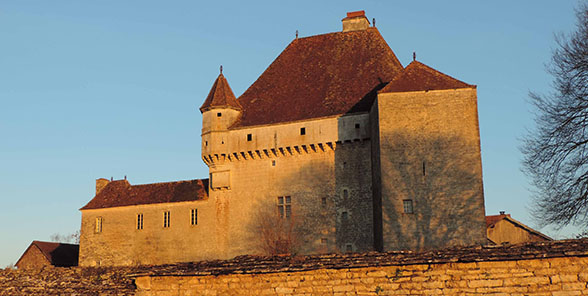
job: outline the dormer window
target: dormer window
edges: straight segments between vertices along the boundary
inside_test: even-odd
[[[222,113],[220,112],[218,112],[217,115],[217,117],[222,117]]]
[[[301,127],[303,128],[300,128],[300,135],[305,135],[306,133],[305,127]]]

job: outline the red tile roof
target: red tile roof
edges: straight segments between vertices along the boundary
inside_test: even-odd
[[[53,242],[33,241],[31,244],[19,259],[16,264],[18,266],[19,261],[24,257],[29,249],[34,247],[38,248],[41,252],[53,266],[63,267],[72,266],[78,266],[79,245],[73,244],[59,243]]]
[[[365,30],[333,33],[296,39],[290,43],[287,47],[251,86],[237,100],[243,108],[242,118],[233,126],[249,126],[301,120],[342,114],[350,112],[368,111],[371,106],[363,100],[368,93],[394,77],[404,69],[376,28],[371,27]]]
[[[103,189],[86,205],[80,210],[105,208],[146,204],[168,203],[177,202],[200,200],[208,198],[208,179],[199,179],[193,180],[137,185],[131,185],[127,180],[119,180],[111,182]]]
[[[506,217],[510,217],[510,214],[499,214],[501,215],[496,215],[486,216],[486,223],[487,227],[489,227],[495,224]]]
[[[361,17],[365,17],[365,11],[363,10],[359,10],[361,11],[347,12],[346,17],[346,19],[350,18]]]
[[[406,68],[380,91],[380,93],[397,92],[421,91],[450,89],[469,88],[475,88],[475,86],[465,83],[438,71],[417,61],[413,61]]]
[[[203,104],[200,108],[201,112],[212,107],[226,107],[238,109],[242,109],[240,105],[237,101],[235,96],[226,79],[222,73],[217,77],[206,99]]]

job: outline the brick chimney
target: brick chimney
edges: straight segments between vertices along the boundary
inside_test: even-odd
[[[365,15],[365,11],[361,10],[362,11],[348,12],[347,17],[342,20],[343,32],[362,30],[369,29],[370,23]]]
[[[103,178],[98,178],[100,179],[96,179],[96,195],[110,183],[111,182],[107,179]]]

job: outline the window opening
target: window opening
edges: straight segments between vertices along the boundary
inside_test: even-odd
[[[404,213],[411,214],[413,214],[413,205],[412,200],[403,200],[403,203]]]
[[[300,135],[305,135],[306,133],[306,131],[304,127],[303,127],[301,128],[300,129]]]
[[[163,216],[163,227],[165,228],[169,228],[170,226],[170,211],[165,211]]]
[[[137,230],[142,230],[143,228],[143,214],[137,214],[137,226],[136,224]]]
[[[323,207],[326,207],[327,203],[327,199],[326,197],[322,197],[321,202]]]
[[[343,212],[342,213],[342,220],[345,221],[348,219],[348,213],[349,212],[345,211]]]
[[[217,117],[221,117],[222,115],[223,114],[219,112],[218,114],[217,112]]]
[[[278,211],[280,218],[285,218],[289,219],[291,216],[291,197],[289,196],[281,196],[279,197],[278,198]]]
[[[353,251],[353,247],[352,244],[346,244],[346,252],[351,252]]]
[[[321,238],[321,244],[326,245],[328,241],[327,238]]]
[[[276,166],[276,161],[274,160],[272,160],[272,166]]]
[[[426,168],[425,163],[423,160],[422,167],[422,171],[424,177],[426,174]]]
[[[252,134],[247,134],[247,141],[252,141]]]
[[[343,191],[343,199],[346,201],[348,198],[348,191],[349,190],[345,189]]]
[[[102,231],[103,218],[101,217],[97,217],[95,221],[95,233],[101,233]]]
[[[355,126],[356,129],[359,129],[360,128],[360,124],[358,123],[356,123]]]
[[[197,225],[198,221],[198,216],[197,209],[191,209],[191,225]]]

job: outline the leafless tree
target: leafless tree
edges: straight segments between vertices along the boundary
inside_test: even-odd
[[[570,34],[556,34],[557,47],[554,51],[547,70],[553,77],[553,90],[547,94],[530,93],[530,98],[535,110],[535,119],[536,127],[526,137],[521,148],[524,155],[523,170],[530,178],[534,188],[534,204],[533,213],[537,220],[546,225],[550,224],[561,227],[570,224],[588,226],[588,2],[583,2],[577,10],[577,29]]]
[[[79,244],[80,236],[80,231],[78,230],[73,233],[67,235],[63,235],[58,233],[53,234],[50,236],[50,240],[54,242],[66,243]]]

